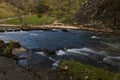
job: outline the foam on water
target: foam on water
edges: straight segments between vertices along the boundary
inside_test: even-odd
[[[95,39],[99,39],[100,37],[95,36],[91,36],[91,38]]]
[[[55,58],[49,57],[50,60],[54,62],[52,65],[53,69],[57,68],[60,61],[58,60],[53,59]]]
[[[89,48],[84,47],[86,48],[76,49],[68,49],[67,52],[76,53],[83,54],[81,53],[85,52],[88,53],[86,52],[95,53],[97,52]],[[87,55],[87,54],[86,53],[86,55]]]
[[[40,54],[38,55],[46,56],[44,52],[35,52],[35,54]]]
[[[49,57],[49,59],[55,62],[57,61],[51,57]]]
[[[88,56],[92,54],[92,55],[96,55],[107,56],[107,53],[104,51],[96,51],[92,49],[88,48],[84,47],[86,48],[76,49],[78,48],[70,49],[65,50],[67,51],[60,50],[56,52],[57,57],[58,56],[69,55],[75,55],[73,54],[72,53],[80,54],[81,55]]]
[[[81,49],[68,49],[67,52],[70,53],[75,53],[83,55],[88,56],[89,54],[82,52],[81,53]]]
[[[52,64],[53,68],[59,67],[58,66],[58,65],[60,61],[57,61]]]
[[[84,47],[85,48],[78,49],[81,51],[90,52],[93,53],[97,53],[92,49],[88,48]]]
[[[103,57],[103,62],[108,63],[106,64],[116,65],[120,66],[120,56],[115,56],[117,57],[112,56],[108,56],[104,58]]]
[[[56,52],[57,57],[58,56],[62,56],[67,54],[68,53],[62,50],[60,50]]]

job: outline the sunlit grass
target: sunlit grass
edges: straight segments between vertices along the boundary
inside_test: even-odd
[[[43,16],[40,18],[36,15],[32,15],[32,16],[24,18],[23,21],[25,23],[29,25],[29,24],[32,25],[39,25],[50,24],[52,23],[57,19],[53,17]],[[13,20],[9,20],[3,23],[14,24],[20,24],[20,20],[19,19],[15,19]]]
[[[61,63],[60,66],[61,67],[64,69],[66,65],[68,68],[68,69],[60,71],[59,75],[61,79],[62,80],[67,80],[65,79],[67,75],[68,76],[70,76],[67,78],[72,78],[72,80],[119,80],[120,78],[120,74],[118,73],[114,73],[101,68],[97,68],[90,65],[81,64],[81,63],[73,61],[65,61]]]

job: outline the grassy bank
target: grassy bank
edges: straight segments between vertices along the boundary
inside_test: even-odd
[[[23,17],[23,22],[29,25],[43,25],[52,23],[57,19],[53,17],[43,16],[40,18],[36,15],[32,15],[32,16],[24,18]],[[3,23],[10,24],[20,24],[20,20],[18,19],[12,19],[14,20],[9,20]]]
[[[81,63],[73,61],[65,61],[60,64],[60,69],[61,69],[59,73],[59,75],[61,80],[119,80],[120,78],[120,74],[118,73],[114,73],[101,68],[97,68],[90,65],[81,64]]]

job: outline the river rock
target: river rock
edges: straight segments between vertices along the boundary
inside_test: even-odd
[[[2,40],[0,44],[1,44],[0,51],[1,54],[0,55],[7,57],[12,57],[12,50],[15,48],[20,48],[21,46],[19,42],[13,40],[7,43],[4,43]]]
[[[70,32],[66,29],[62,29],[63,32]]]
[[[20,53],[23,54],[27,52],[28,51],[24,48],[14,48],[12,51],[12,55],[16,56]]]

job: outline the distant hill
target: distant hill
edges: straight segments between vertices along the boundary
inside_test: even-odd
[[[0,19],[14,16],[17,15],[15,13],[17,10],[17,8],[16,8],[12,5],[3,1],[1,1],[0,4]]]

